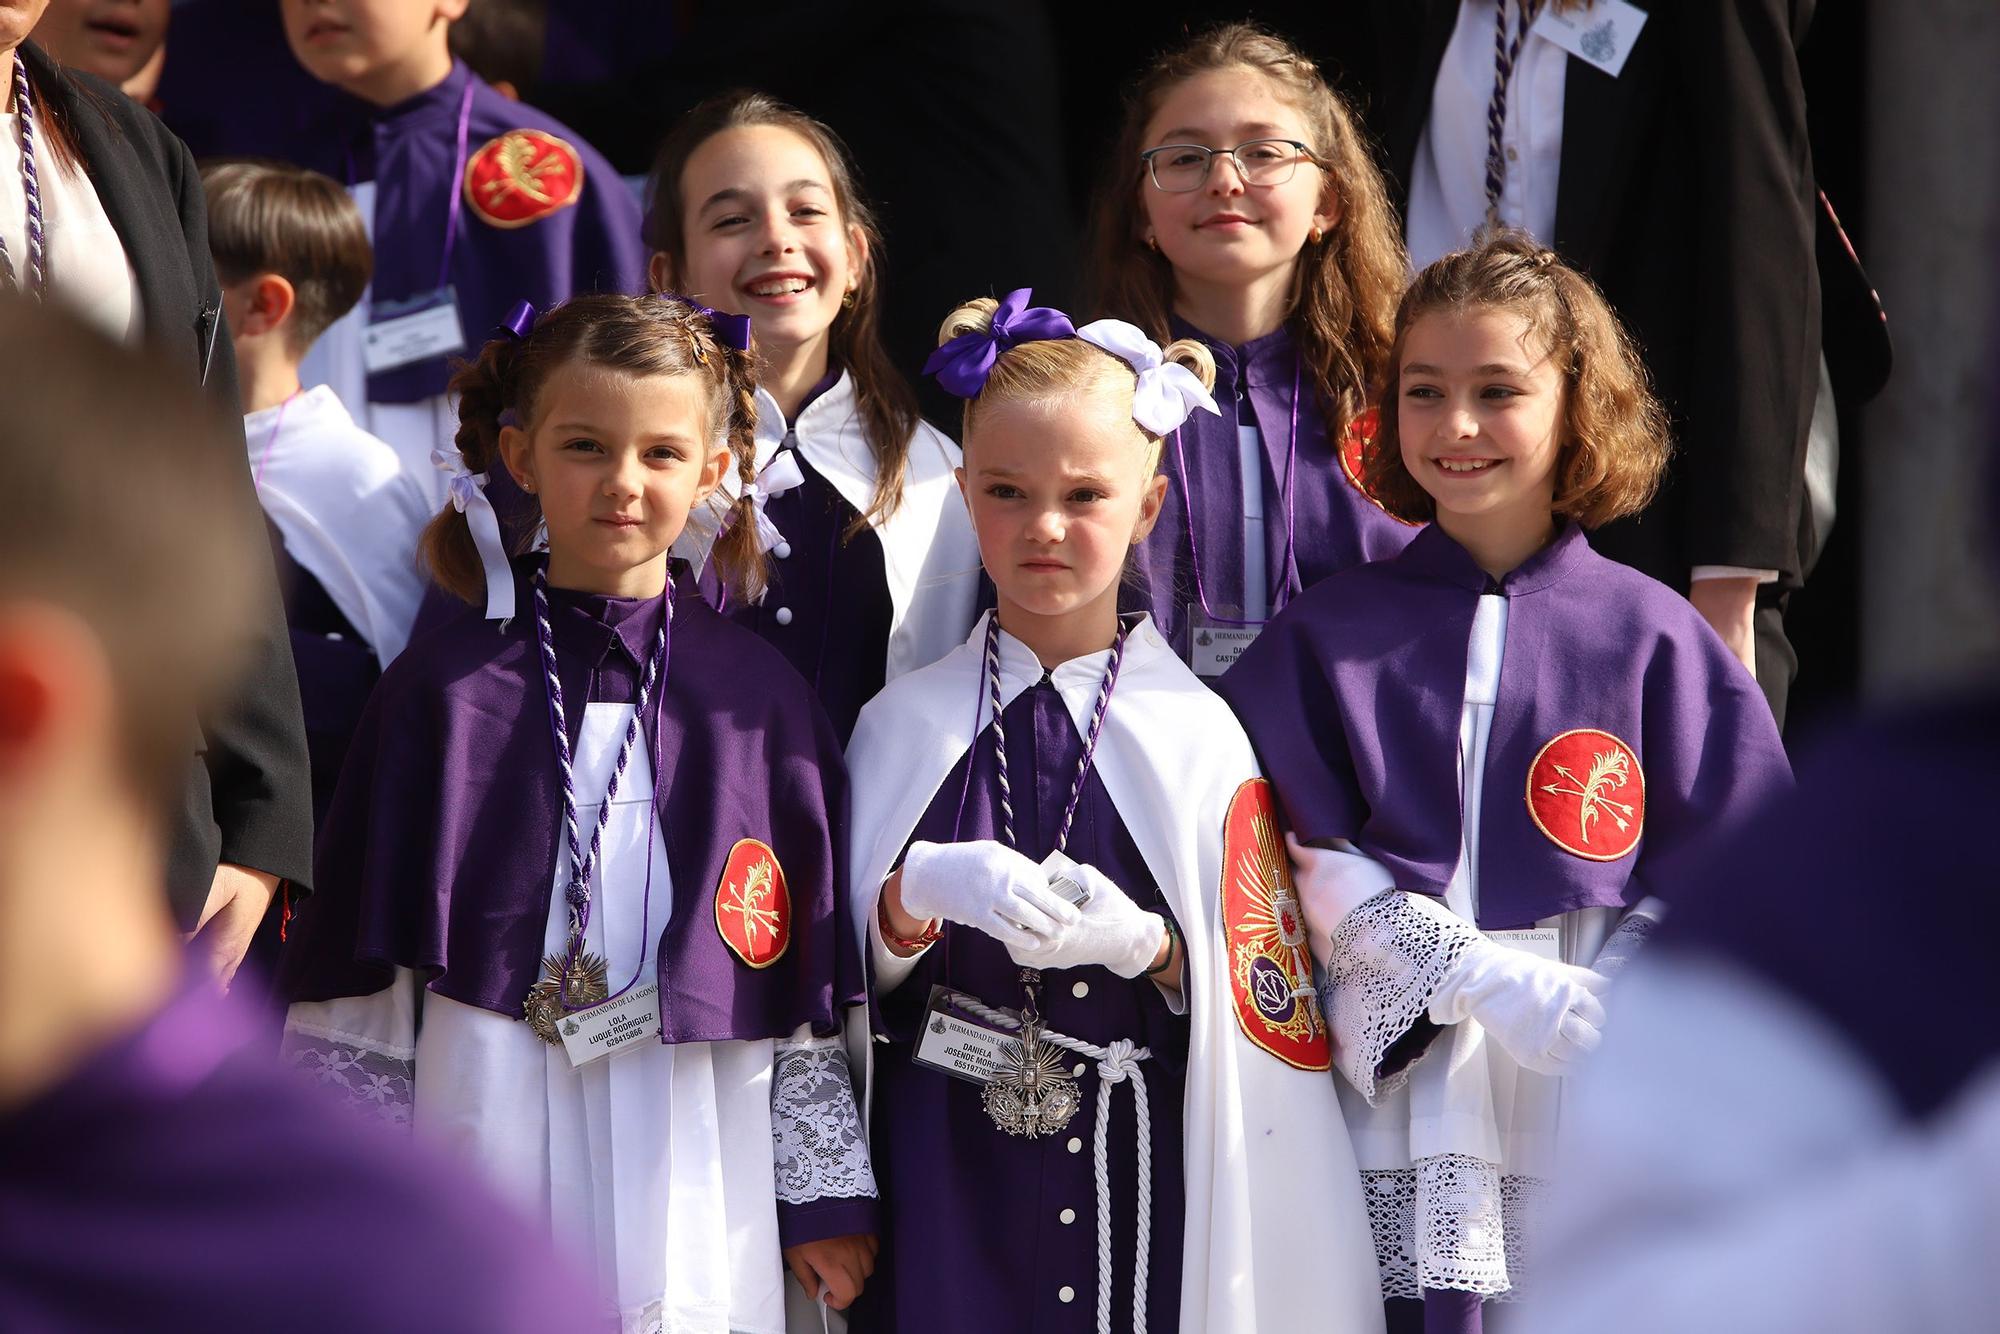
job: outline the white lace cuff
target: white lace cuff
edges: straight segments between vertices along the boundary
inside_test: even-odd
[[[1411,1061],[1386,1074],[1381,1070],[1387,1053],[1426,1013],[1431,995],[1446,978],[1465,949],[1480,938],[1477,929],[1428,896],[1393,890],[1376,895],[1346,915],[1334,930],[1321,1001],[1331,1027],[1336,1061],[1342,1074],[1371,1105],[1407,1082]]]
[[[786,1204],[802,1204],[830,1197],[875,1198],[877,1189],[844,1049],[839,1039],[793,1036],[777,1044],[772,1099],[772,1129],[777,1198]]]
[[[1530,1252],[1548,1183],[1534,1176],[1502,1175],[1496,1166],[1472,1156],[1451,1154],[1419,1159],[1413,1168],[1361,1173],[1384,1297],[1420,1298],[1424,1289],[1470,1291],[1498,1300],[1518,1296],[1526,1280],[1524,1256]]]
[[[285,1062],[300,1069],[328,1089],[346,1105],[393,1124],[409,1125],[413,1104],[414,1048],[381,1045],[357,1034],[287,1023],[281,1049]]]

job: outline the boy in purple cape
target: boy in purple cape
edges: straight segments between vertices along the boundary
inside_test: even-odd
[[[637,202],[606,160],[554,119],[501,95],[449,54],[448,31],[469,0],[283,0],[284,26],[295,56],[314,77],[351,95],[337,129],[301,156],[302,162],[350,185],[375,242],[375,271],[369,297],[322,338],[303,370],[308,384],[330,383],[362,427],[397,447],[413,475],[431,479],[434,497],[443,499],[443,482],[432,473],[431,450],[449,448],[457,426],[445,397],[450,359],[500,324],[511,304],[523,297],[544,308],[578,292],[639,292],[646,269]]]
[[[838,1030],[862,991],[861,959],[843,916],[844,779],[837,741],[809,689],[770,646],[707,608],[667,551],[727,466],[754,466],[754,366],[743,329],[675,297],[584,296],[494,340],[452,381],[462,420],[454,501],[425,534],[425,555],[445,592],[476,599],[490,579],[472,533],[490,475],[505,465],[546,529],[547,555],[519,557],[512,570],[521,613],[498,628],[470,609],[419,637],[384,674],[360,723],[321,841],[317,893],[297,920],[281,983],[290,998],[287,1051],[358,1102],[455,1144],[549,1220],[559,1239],[594,1257],[603,1295],[626,1329],[776,1329],[785,1323],[787,1262],[808,1295],[844,1307],[872,1266],[874,1184]],[[744,587],[758,579],[754,524],[744,519],[723,536],[716,558]]]
[[[262,540],[209,438],[213,425],[180,375],[25,302],[0,303],[0,355],[23,387],[0,422],[0,488],[20,506],[0,528],[0,1328],[29,1334],[102,1329],[535,1331],[586,1327],[590,1302],[548,1245],[473,1183],[394,1138],[357,1124],[276,1067],[259,1026],[187,970],[161,896],[164,803],[176,789],[186,719],[227,687],[251,621],[245,571]]]
[[[1565,1073],[1598,1042],[1605,963],[1659,914],[1648,897],[1671,894],[1660,860],[1788,785],[1789,769],[1769,712],[1752,679],[1690,606],[1663,585],[1594,554],[1580,530],[1640,508],[1657,483],[1667,450],[1662,415],[1617,321],[1590,283],[1523,238],[1506,234],[1426,268],[1405,296],[1397,317],[1393,383],[1363,476],[1392,513],[1433,521],[1398,557],[1336,576],[1292,603],[1225,678],[1221,688],[1247,729],[1290,817],[1295,871],[1320,961],[1348,1119],[1368,1189],[1393,1327],[1477,1331],[1482,1298],[1516,1292],[1531,1213],[1548,1178]]]

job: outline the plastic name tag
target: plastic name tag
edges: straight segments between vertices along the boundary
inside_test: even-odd
[[[1255,639],[1262,627],[1258,625],[1231,625],[1216,623],[1203,614],[1198,604],[1189,604],[1187,609],[1188,663],[1197,676],[1210,678],[1222,675]]]
[[[453,287],[443,287],[402,300],[375,304],[363,333],[363,359],[367,373],[374,374],[461,351],[466,347]]]
[[[1557,926],[1537,926],[1535,927],[1484,933],[1488,939],[1498,944],[1523,951],[1556,962],[1562,962],[1561,928]]]
[[[913,1056],[914,1062],[979,1085],[988,1084],[1003,1061],[1002,1053],[1016,1042],[1015,1034],[961,1007],[959,994],[941,986],[933,986],[926,1006],[923,1029]]]
[[[1587,8],[1565,9],[1546,7],[1530,30],[1615,79],[1620,73],[1649,15],[1624,0],[1598,0]]]
[[[581,1067],[633,1044],[658,1038],[661,1032],[658,985],[656,980],[596,1007],[567,1014],[557,1026],[567,1056],[573,1067]]]

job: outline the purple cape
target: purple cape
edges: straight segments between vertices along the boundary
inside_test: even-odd
[[[320,843],[315,893],[298,914],[280,975],[281,995],[300,1001],[370,993],[386,986],[396,965],[417,969],[437,994],[515,1018],[539,971],[551,893],[561,856],[561,788],[532,614],[532,557],[515,562],[519,615],[502,629],[472,608],[414,641],[383,675],[357,730]],[[658,959],[663,1040],[670,1043],[785,1037],[802,1024],[831,1033],[839,1008],[862,998],[862,969],[846,919],[845,774],[837,739],[809,690],[772,647],[714,613],[676,562],[677,602],[660,701],[655,797],[672,877],[673,907]],[[551,591],[551,618],[574,746],[586,699],[630,699],[659,624],[660,600],[615,599]],[[733,846],[753,838],[772,848],[790,890],[790,941],[781,956],[760,969],[741,961],[722,937],[716,903]]]
[[[274,1062],[267,1032],[214,993],[206,978],[193,979],[145,1024],[94,1053],[62,1082],[0,1119],[0,1327],[16,1334],[101,1330],[282,1330],[319,1334],[369,1329],[531,1331],[598,1327],[591,1319],[599,1304],[540,1235],[518,1220],[481,1185],[430,1157],[408,1139],[339,1109]]]
[[[899,988],[877,1001],[877,1031],[893,1040],[876,1048],[873,1137],[882,1204],[882,1250],[856,1313],[856,1328],[936,1334],[1008,1334],[1022,1330],[1086,1332],[1095,1328],[1096,1206],[1092,1155],[1068,1148],[1073,1137],[1088,1147],[1101,1088],[1093,1066],[1079,1082],[1082,1104],[1064,1135],[1035,1141],[1005,1135],[987,1118],[977,1086],[911,1062],[932,984],[945,984],[1010,1010],[1020,1005],[1019,969],[1001,944],[976,930],[949,925]],[[1149,1093],[1152,1151],[1148,1321],[1151,1330],[1177,1330],[1183,1243],[1182,1120],[1189,1030],[1148,979],[1126,980],[1100,966],[1045,971],[1040,1008],[1051,1029],[1101,1045],[1125,1037],[1153,1051],[1141,1067]],[[1084,744],[1056,689],[1041,683],[1014,699],[1003,712],[1020,849],[1036,861],[1051,851]],[[1173,916],[1108,793],[1094,771],[1085,781],[1066,851],[1103,872],[1146,909]],[[991,725],[950,773],[910,837],[938,842],[1003,838]],[[1114,1273],[1112,1309],[1129,1317],[1137,1220],[1136,1127],[1133,1097],[1123,1090],[1112,1097],[1109,1151]],[[1067,1285],[1076,1296],[1066,1304],[1057,1293]]]
[[[342,130],[308,163],[348,183],[373,179],[377,187],[374,209],[375,267],[370,299],[376,306],[430,291],[437,286],[453,192],[461,201],[448,279],[455,290],[468,357],[475,354],[517,300],[528,299],[541,310],[583,291],[642,292],[647,254],[641,238],[638,202],[608,162],[571,130],[532,107],[506,99],[457,61],[443,83],[394,107],[380,110],[350,97]],[[468,162],[493,140],[515,130],[541,131],[565,142],[581,163],[581,190],[574,202],[520,225],[498,225],[483,219],[453,175],[459,108],[468,82],[473,90],[467,138]],[[368,377],[370,402],[413,402],[444,393],[451,359],[441,356]]]
[[[1254,743],[1298,836],[1307,843],[1345,838],[1391,870],[1398,888],[1442,896],[1460,857],[1459,731],[1472,620],[1482,591],[1508,597],[1505,648],[1486,758],[1479,869],[1479,924],[1488,930],[1515,928],[1570,909],[1627,906],[1648,891],[1671,899],[1674,886],[1650,875],[1656,859],[1745,815],[1791,781],[1788,763],[1769,711],[1753,680],[1685,600],[1649,577],[1595,554],[1575,524],[1565,524],[1557,539],[1495,586],[1461,546],[1435,525],[1422,529],[1399,557],[1344,572],[1294,600],[1219,683]],[[1618,809],[1585,797],[1553,820],[1551,806],[1571,799],[1543,791],[1572,783],[1641,810],[1635,829],[1616,839]],[[1565,756],[1551,745],[1581,728],[1596,733],[1561,774],[1551,767]],[[1595,760],[1622,750],[1628,763],[1620,781],[1595,782]],[[1598,811],[1586,840],[1573,820],[1589,804]],[[1616,856],[1592,855],[1608,838]]]
[[[1687,887],[1658,936],[1659,945],[1720,955],[1746,968],[1823,1017],[1878,1071],[1912,1118],[1926,1117],[1946,1104],[2000,1052],[2000,1037],[1982,1020],[2000,1001],[1990,959],[1991,943],[2000,933],[2000,854],[1983,834],[2000,802],[2000,688],[1990,684],[1979,693],[1947,697],[1882,715],[1830,738],[1801,762],[1798,789],[1761,809],[1754,826],[1671,864],[1675,883]]]
[[[1130,609],[1150,610],[1162,634],[1184,653],[1188,607],[1197,601],[1194,548],[1199,547],[1201,584],[1212,612],[1230,618],[1244,617],[1243,479],[1238,442],[1238,424],[1255,424],[1262,438],[1267,589],[1277,607],[1330,574],[1399,552],[1417,529],[1390,517],[1361,492],[1340,462],[1307,377],[1301,387],[1289,509],[1292,517],[1291,551],[1287,552],[1285,483],[1297,361],[1290,332],[1284,328],[1236,349],[1176,319],[1171,331],[1174,338],[1198,338],[1212,350],[1218,367],[1214,395],[1222,415],[1198,411],[1163,448],[1162,467],[1170,482],[1159,522],[1134,556],[1142,590]],[[1190,495],[1194,543],[1190,543]]]

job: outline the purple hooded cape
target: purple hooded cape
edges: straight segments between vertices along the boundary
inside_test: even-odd
[[[552,889],[562,856],[560,780],[534,626],[531,578],[540,557],[515,562],[519,615],[502,628],[470,608],[413,642],[385,673],[362,717],[320,842],[315,894],[298,913],[280,975],[280,990],[289,1000],[316,1000],[379,991],[399,965],[418,970],[435,993],[517,1019],[539,969]],[[714,613],[676,561],[677,599],[659,705],[655,798],[672,878],[673,907],[658,957],[663,1042],[783,1038],[805,1023],[822,1035],[836,1031],[839,1009],[863,998],[862,967],[846,917],[845,774],[838,742],[808,687],[769,645]],[[586,700],[631,700],[659,624],[661,600],[616,599],[551,590],[551,620],[574,746]],[[732,848],[741,839],[757,839],[773,850],[790,891],[790,944],[766,967],[752,968],[731,951],[718,928],[717,896]]]
[[[1991,963],[1991,943],[2000,933],[2000,853],[1984,833],[2000,802],[2000,686],[1887,712],[1830,738],[1801,763],[1798,789],[1761,809],[1755,824],[1668,867],[1682,893],[1657,939],[1661,946],[1726,957],[1812,1010],[1849,1041],[1897,1094],[1908,1117],[1923,1119],[1947,1104],[2000,1052],[2000,1035],[1980,1019],[2000,1007],[2000,992]]]
[[[1670,898],[1675,886],[1650,874],[1658,858],[1745,816],[1791,783],[1789,767],[1769,710],[1752,679],[1690,605],[1666,586],[1594,553],[1577,525],[1566,523],[1554,541],[1496,585],[1442,528],[1427,526],[1396,558],[1347,571],[1295,599],[1242,656],[1217,687],[1242,721],[1301,841],[1346,839],[1389,868],[1401,889],[1443,896],[1460,856],[1459,736],[1471,625],[1482,592],[1509,599],[1499,693],[1487,748],[1479,866],[1479,926],[1489,930],[1516,928],[1568,910],[1629,905],[1648,891]],[[1577,728],[1604,733],[1623,745],[1637,769],[1616,797],[1644,796],[1636,844],[1604,861],[1575,851],[1537,821],[1528,797],[1546,777],[1544,747]]]
[[[406,1136],[360,1121],[276,1065],[267,1030],[215,994],[208,979],[191,977],[176,996],[134,1031],[107,1044],[58,1084],[0,1117],[0,1324],[10,1334],[64,1334],[85,1330],[282,1330],[319,1334],[368,1329],[497,1332],[596,1329],[597,1299],[553,1252],[550,1240],[514,1218],[483,1186],[426,1154]]]
[[[1245,492],[1238,442],[1239,423],[1258,428],[1264,450],[1265,564],[1270,599],[1278,607],[1332,573],[1398,553],[1417,529],[1389,516],[1362,493],[1348,474],[1329,435],[1308,375],[1301,380],[1289,503],[1285,492],[1297,360],[1290,332],[1285,327],[1236,349],[1177,319],[1170,328],[1173,338],[1199,338],[1214,354],[1218,373],[1213,393],[1222,415],[1199,411],[1163,446],[1162,469],[1170,480],[1160,519],[1134,556],[1141,587],[1130,608],[1150,610],[1163,636],[1185,653],[1187,610],[1197,599],[1194,551],[1199,548],[1201,583],[1212,611],[1224,617],[1244,617],[1243,496]],[[1291,550],[1287,552],[1286,519],[1288,505],[1292,520]],[[1261,609],[1249,609],[1249,618],[1261,618]]]
[[[375,306],[425,293],[437,286],[452,198],[460,200],[447,280],[455,290],[467,353],[471,357],[517,301],[527,298],[541,310],[583,291],[642,292],[646,261],[637,201],[609,163],[571,130],[530,106],[508,100],[455,60],[450,74],[435,87],[386,110],[349,98],[339,128],[320,151],[301,156],[306,163],[346,183],[374,180],[375,267],[370,299]],[[482,218],[455,173],[458,114],[468,83],[473,90],[467,134],[468,163],[495,139],[515,130],[539,131],[563,141],[581,162],[581,190],[573,202],[520,225],[497,225]],[[370,402],[413,403],[445,392],[451,358],[441,356],[368,376]]]

